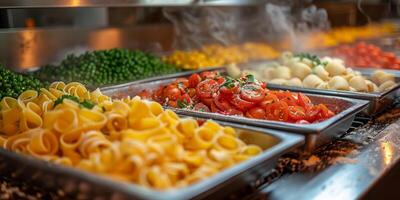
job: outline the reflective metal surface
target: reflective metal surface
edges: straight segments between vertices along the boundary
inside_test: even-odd
[[[79,54],[89,50],[96,50],[116,48],[120,48],[135,49],[154,52],[162,52],[171,49],[173,34],[173,29],[171,25],[165,24],[159,24],[157,25],[141,25],[125,28],[101,28],[97,29],[89,28],[63,28],[14,30],[0,31],[0,61],[8,67],[18,71],[31,70],[36,67],[60,61],[69,53]]]
[[[247,5],[252,5],[259,4],[265,2],[265,0],[200,0],[111,0],[48,0],[0,0],[0,8],[42,8],[47,7],[51,8],[68,7],[121,7],[144,6],[211,6],[218,5],[216,6]]]
[[[279,131],[256,128],[234,124],[224,123],[235,128],[238,132],[238,136],[247,143],[260,145],[264,150],[260,155],[231,167],[207,179],[186,187],[180,189],[163,191],[159,191],[146,188],[130,183],[117,181],[100,175],[98,175],[36,159],[32,157],[8,151],[0,148],[0,176],[10,176],[17,180],[28,181],[45,188],[60,189],[65,193],[73,196],[77,193],[91,199],[172,199],[177,200],[181,199],[204,198],[210,197],[217,198],[223,198],[230,194],[227,190],[231,192],[235,190],[239,190],[255,179],[261,174],[269,173],[275,166],[278,157],[284,153],[300,145],[305,141],[303,136],[294,135]]]
[[[349,135],[345,138],[363,146],[358,151],[345,157],[350,162],[333,165],[318,173],[299,173],[283,176],[271,185],[265,186],[248,199],[283,199],[287,200],[294,199],[322,199],[326,200],[333,199],[357,199],[363,196],[373,185],[378,183],[381,178],[396,164],[400,163],[400,131],[400,119],[387,127],[375,137],[372,142],[366,143],[366,138],[369,137],[368,132],[364,130],[365,138],[360,140],[360,135]]]

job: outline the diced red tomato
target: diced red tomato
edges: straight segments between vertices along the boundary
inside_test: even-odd
[[[290,106],[288,107],[289,117],[294,121],[304,120],[306,116],[305,111],[306,110],[302,107],[298,106]]]
[[[204,80],[205,79],[212,79],[216,78],[219,74],[219,72],[215,71],[205,71],[200,73],[200,77]]]
[[[188,87],[189,87],[189,80],[185,78],[178,78],[172,83],[175,83],[178,87],[180,89],[184,89]]]
[[[224,98],[221,94],[218,94],[217,96],[213,98],[213,101],[217,107],[218,108],[223,111],[232,108],[232,107],[229,102],[229,101]]]
[[[193,110],[205,112],[210,112],[210,110],[205,104],[201,103],[197,103],[193,108]]]
[[[196,91],[198,96],[203,99],[204,98],[211,98],[213,94],[217,92],[219,88],[219,86],[217,82],[215,80],[211,79],[207,79],[199,83],[196,87]]]
[[[191,104],[192,103],[192,99],[191,98],[188,94],[186,94],[182,95],[179,99],[180,101],[186,104]]]
[[[234,85],[233,87],[229,87],[225,86],[220,87],[219,91],[224,94],[229,95],[231,95],[239,92],[240,91],[239,84],[239,83],[235,83],[232,85]]]
[[[189,84],[189,87],[194,88],[201,82],[201,78],[199,74],[195,73],[191,75],[188,80]]]
[[[151,100],[152,99],[152,95],[149,91],[145,90],[144,90],[137,94],[139,96],[143,99]]]
[[[265,92],[263,88],[259,85],[255,83],[247,83],[242,86],[241,89],[240,97],[244,100],[252,102],[260,102],[264,99],[265,95]]]
[[[256,104],[253,102],[247,101],[242,99],[239,94],[235,94],[232,96],[232,100],[231,98],[230,103],[236,107],[238,109],[242,111],[245,111],[254,106]]]
[[[263,119],[265,118],[265,109],[260,107],[255,107],[253,108],[252,108],[248,111],[246,112],[246,116],[250,116],[250,118]]]
[[[222,111],[222,114],[230,115],[243,116],[243,112],[234,108],[230,108],[224,111]]]
[[[177,101],[170,100],[169,102],[168,100],[168,106],[176,108],[178,107]]]
[[[179,99],[181,95],[181,92],[176,85],[169,85],[164,89],[163,93],[164,97],[166,97],[171,100],[174,100],[175,101]]]

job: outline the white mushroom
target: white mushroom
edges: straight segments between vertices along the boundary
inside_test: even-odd
[[[320,89],[328,89],[328,83],[326,82],[324,82],[320,84],[315,88]]]
[[[293,54],[290,52],[283,52],[280,57],[279,61],[284,65],[288,66],[291,61],[293,57]]]
[[[301,79],[302,80],[308,75],[312,72],[311,68],[307,65],[303,63],[297,62],[293,64],[290,67],[293,77],[296,77]]]
[[[332,60],[331,62],[328,62],[325,68],[328,73],[332,76],[334,76],[346,74],[346,67],[340,62],[336,60]]]
[[[287,80],[283,79],[274,79],[270,81],[267,83],[282,85],[286,85],[287,84]]]
[[[355,89],[356,91],[363,92],[367,92],[368,90],[368,88],[365,78],[361,76],[355,76],[349,80],[349,85],[350,87]]]
[[[393,82],[395,81],[389,80],[383,83],[379,86],[379,91],[381,91],[381,92],[391,88],[392,87],[397,83]]]
[[[382,70],[378,70],[374,71],[374,72],[371,77],[371,80],[378,85],[380,85],[385,82],[390,80],[394,82],[395,80],[395,79],[394,75],[386,72]]]
[[[290,86],[303,87],[303,85],[302,81],[298,78],[293,78],[287,81],[287,85]]]
[[[379,90],[378,86],[376,84],[369,80],[366,80],[367,88],[368,88],[368,92],[378,92]]]
[[[300,58],[300,62],[305,64],[311,68],[314,67],[313,63],[310,59],[306,58],[302,58],[301,60]]]
[[[266,67],[263,71],[263,78],[261,79],[268,81],[272,80],[273,78],[274,80],[274,75],[275,67]]]
[[[303,81],[303,83],[304,87],[315,88],[322,83],[324,83],[324,81],[317,76],[313,74],[311,74],[307,76]]]
[[[329,80],[329,73],[325,70],[324,66],[320,65],[319,65],[314,68],[313,69],[314,73],[321,78],[321,79],[327,81],[325,80]]]
[[[276,68],[275,67],[274,74],[274,78],[282,79],[286,79],[286,80],[291,78],[291,71],[288,67],[284,66],[280,66]]]
[[[329,89],[340,90],[349,90],[349,85],[347,81],[347,80],[340,76],[334,76],[330,81],[329,79],[328,85]]]

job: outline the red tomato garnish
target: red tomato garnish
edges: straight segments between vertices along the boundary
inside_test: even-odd
[[[139,96],[143,99],[152,100],[152,96],[151,92],[150,92],[146,90],[142,90],[141,92],[136,95]]]
[[[164,89],[163,94],[165,98],[166,96],[169,100],[173,100],[175,101],[179,99],[181,95],[181,90],[175,85],[169,85]]]
[[[254,106],[256,104],[253,102],[247,101],[242,99],[239,94],[235,94],[232,96],[232,100],[231,98],[230,103],[236,107],[238,109],[242,111],[245,111]]]
[[[178,78],[172,83],[175,83],[178,87],[180,89],[184,89],[188,87],[189,87],[189,80],[185,78]]]
[[[158,102],[162,104],[164,103],[165,99],[163,97],[163,89],[165,88],[161,87],[159,89],[155,90],[152,96],[153,99]]]
[[[211,112],[216,113],[221,113],[221,112],[217,107],[214,102],[211,102],[210,109],[211,107]]]
[[[210,112],[210,110],[205,104],[201,103],[198,103],[194,106],[193,110],[205,112]]]
[[[205,71],[200,73],[200,77],[204,80],[205,79],[212,79],[216,78],[219,74],[219,72],[215,71]]]
[[[302,107],[298,106],[289,106],[288,109],[289,117],[294,121],[304,120],[306,116],[305,111],[306,110]]]
[[[191,98],[188,94],[186,94],[182,95],[179,99],[180,101],[186,104],[188,104],[192,103],[192,99]]]
[[[231,95],[239,92],[240,90],[240,88],[239,83],[236,82],[235,84],[234,82],[232,87],[224,86],[220,87],[220,92],[227,95]]]
[[[264,108],[268,105],[272,103],[277,102],[279,101],[278,97],[272,92],[267,92],[267,94],[264,98],[263,100],[259,105]]]
[[[301,93],[298,93],[298,98],[297,96],[298,104],[298,105],[303,107],[305,108],[309,106],[310,103],[311,105],[311,101],[308,97]]]
[[[255,108],[251,108],[248,112],[247,110],[246,116],[250,116],[250,118],[263,119],[265,118],[265,109],[260,107],[253,107]]]
[[[228,101],[220,94],[217,95],[217,96],[213,98],[213,101],[218,108],[223,111],[232,108],[232,107]]]
[[[218,90],[219,86],[217,82],[215,80],[211,79],[206,79],[198,84],[196,88],[197,95],[202,99],[205,98],[211,98],[213,94],[215,94]]]
[[[243,112],[234,108],[230,108],[222,112],[222,114],[230,115],[243,116]]]
[[[267,83],[263,81],[260,83],[260,86],[264,89],[266,89],[267,85]]]
[[[226,81],[225,78],[221,76],[217,76],[215,79],[220,86],[222,84]]]
[[[200,99],[201,102],[208,106],[212,106],[211,105],[213,102],[213,98],[212,97],[210,98],[204,98]]]
[[[201,78],[199,74],[195,73],[191,75],[188,80],[189,84],[189,87],[194,88],[201,82]]]
[[[176,108],[178,107],[177,101],[171,101],[173,100],[169,101],[168,102],[168,106]]]
[[[246,83],[241,87],[241,91],[240,96],[241,98],[247,101],[254,102],[260,102],[264,99],[265,95],[265,92],[263,88],[259,85],[255,83]]]
[[[195,97],[196,95],[196,89],[194,88],[188,88],[187,93],[190,97]]]

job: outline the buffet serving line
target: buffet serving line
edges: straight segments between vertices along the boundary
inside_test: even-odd
[[[205,199],[210,198],[243,199],[355,199],[364,197],[377,185],[386,183],[381,180],[386,174],[399,168],[400,122],[400,61],[397,52],[397,26],[391,22],[360,27],[340,28],[318,34],[308,40],[302,52],[288,52],[264,42],[247,42],[230,45],[208,44],[198,49],[151,53],[127,48],[107,48],[117,44],[124,46],[134,32],[154,32],[154,27],[148,26],[145,30],[129,29],[124,31],[113,29],[74,31],[79,35],[98,39],[87,41],[78,37],[63,40],[67,43],[86,44],[95,49],[107,49],[70,54],[59,61],[32,68],[30,64],[45,62],[31,57],[39,52],[46,56],[52,53],[43,46],[30,47],[30,42],[38,44],[61,37],[68,38],[68,33],[57,29],[47,32],[33,30],[16,34],[9,32],[0,35],[0,40],[12,41],[22,37],[25,45],[12,47],[9,53],[29,51],[6,60],[0,68],[0,149],[1,199]],[[101,44],[94,42],[105,36],[115,36],[119,39]],[[52,47],[56,50],[66,43],[60,42]],[[168,27],[161,27],[164,33],[172,34]]]

